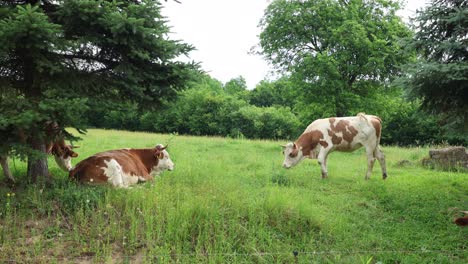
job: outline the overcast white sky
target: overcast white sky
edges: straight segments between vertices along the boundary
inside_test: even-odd
[[[249,54],[249,50],[259,42],[258,36],[260,32],[258,24],[270,0],[179,0],[181,4],[169,0],[163,3],[164,7],[162,13],[169,21],[173,34],[171,38],[178,39],[195,46],[196,50],[191,52],[190,59],[201,63],[202,69],[209,73],[212,77],[218,79],[224,83],[239,76],[243,76],[246,80],[248,88],[253,89],[262,79],[267,79],[271,68],[260,56]],[[415,10],[423,7],[427,0],[408,0],[405,9],[399,14],[407,21],[408,16],[414,16]]]

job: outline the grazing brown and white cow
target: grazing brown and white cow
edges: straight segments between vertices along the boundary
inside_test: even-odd
[[[382,127],[380,118],[372,115],[366,115],[361,113],[353,117],[337,117],[321,119],[316,120],[310,124],[296,141],[283,146],[283,151],[285,158],[283,163],[283,167],[290,168],[298,163],[305,158],[317,159],[321,167],[322,178],[328,177],[327,166],[327,155],[333,151],[338,151],[351,152],[363,146],[366,150],[367,158],[367,172],[365,178],[369,180],[375,160],[379,160],[382,170],[384,180],[387,176],[385,158],[383,153],[380,149],[379,145]]]
[[[142,149],[126,149],[112,150],[95,154],[80,162],[76,165],[74,169],[69,172],[69,177],[83,183],[100,184],[108,183],[116,187],[128,187],[139,182],[152,180],[154,176],[159,175],[163,170],[174,170],[174,164],[170,158],[169,154],[164,146],[160,144],[154,148]]]
[[[45,127],[46,134],[50,139],[46,143],[46,150],[47,154],[52,154],[58,166],[63,170],[67,172],[71,170],[72,168],[71,158],[77,157],[79,155],[73,151],[73,148],[78,148],[78,146],[74,146],[66,144],[63,135],[63,131],[61,130],[56,122],[48,122]],[[5,177],[12,182],[15,182],[15,179],[12,174],[8,165],[8,154],[0,154],[0,164],[3,170]],[[26,142],[27,138],[22,130],[17,131],[18,136],[21,142]]]

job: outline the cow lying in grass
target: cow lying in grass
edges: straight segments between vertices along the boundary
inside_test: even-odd
[[[163,170],[174,170],[174,164],[170,158],[169,154],[164,146],[160,144],[154,148],[142,149],[126,149],[112,150],[95,154],[80,162],[76,165],[74,169],[69,172],[69,177],[83,183],[98,184],[103,184],[107,183],[115,187],[126,187],[141,182],[152,180],[154,176],[159,175]]]
[[[328,177],[327,166],[327,158],[328,154],[336,150],[337,151],[351,152],[363,146],[366,150],[367,158],[367,171],[365,179],[369,179],[376,158],[382,167],[383,179],[387,178],[385,159],[383,152],[379,148],[382,127],[380,118],[372,115],[366,115],[361,113],[354,117],[338,117],[319,119],[311,123],[297,140],[289,143],[283,147],[284,158],[283,167],[290,168],[298,163],[305,158],[317,159],[321,167],[322,178]]]

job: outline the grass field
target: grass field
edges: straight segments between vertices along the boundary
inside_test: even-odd
[[[166,263],[170,262],[191,263],[457,263],[466,263],[468,258],[468,231],[453,224],[453,219],[460,210],[468,210],[468,173],[435,171],[420,167],[419,162],[428,152],[428,148],[410,148],[382,147],[387,159],[389,178],[383,182],[378,162],[370,180],[365,182],[366,160],[363,149],[352,153],[331,153],[328,163],[329,179],[321,180],[319,167],[316,161],[306,160],[290,170],[282,169],[281,142],[220,138],[175,136],[170,143],[169,152],[176,166],[174,171],[164,173],[153,182],[142,184],[130,189],[82,186],[69,182],[66,173],[60,171],[53,161],[49,159],[50,170],[56,176],[52,186],[22,184],[26,170],[25,164],[18,161],[11,163],[12,171],[21,182],[15,186],[0,184],[0,262],[72,263]],[[80,143],[79,156],[73,164],[97,152],[111,149],[152,147],[159,143],[165,143],[171,136],[167,135],[91,129]],[[398,165],[400,160],[408,160],[412,164]]]

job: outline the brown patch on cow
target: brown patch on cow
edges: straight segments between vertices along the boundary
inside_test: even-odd
[[[336,145],[340,144],[342,140],[342,138],[337,136],[336,135],[332,130],[328,129],[328,134],[331,138],[333,144]]]
[[[333,121],[333,124],[330,120],[330,126],[333,132],[336,132],[334,133],[345,131],[347,126],[349,126],[349,121],[344,120],[340,120],[335,126]]]
[[[295,145],[298,146],[302,147],[302,151],[304,156],[308,156],[313,149],[317,146],[324,137],[322,132],[318,130],[312,130],[312,131],[304,133],[296,140]]]
[[[356,129],[352,126],[347,126],[348,130],[343,133],[343,137],[345,141],[349,142],[349,143],[353,141],[354,137],[358,134],[358,130]]]
[[[334,124],[335,118],[330,118],[330,125],[331,131],[328,132],[329,136],[332,137],[332,143],[336,145],[341,143],[341,138],[336,136],[335,134],[341,132],[342,134],[343,139],[349,143],[351,143],[356,135],[357,135],[358,131],[357,129],[350,125],[350,122],[346,120],[340,120],[336,125]]]
[[[322,147],[327,148],[328,147],[328,143],[326,141],[322,140],[320,140],[319,143]]]
[[[382,137],[381,136],[381,122],[380,118],[376,117],[371,119],[371,122],[376,132],[377,139],[378,138]]]
[[[465,217],[460,217],[455,219],[454,222],[456,225],[461,226],[468,226],[468,216],[463,216]]]
[[[71,157],[77,157],[78,153],[75,152],[71,149],[74,148],[70,145],[65,144],[65,143],[64,139],[61,139],[55,142],[49,142],[47,148],[47,153],[55,156],[58,157],[66,158]]]
[[[298,149],[296,144],[293,145],[293,148],[292,152],[288,155],[293,158],[297,156],[299,151],[299,149]]]

